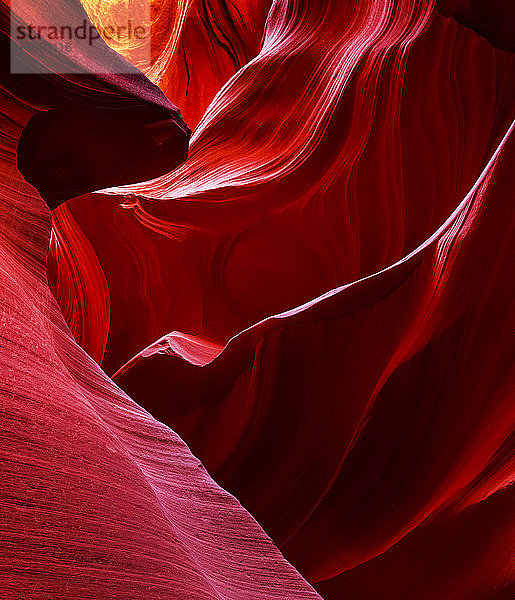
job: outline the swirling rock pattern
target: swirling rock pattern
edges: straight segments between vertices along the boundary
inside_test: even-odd
[[[51,213],[35,189],[28,184],[16,167],[16,150],[25,125],[31,123],[36,109],[30,102],[30,93],[38,94],[39,105],[53,100],[43,87],[20,95],[18,79],[3,71],[0,91],[2,132],[0,203],[1,306],[0,331],[1,472],[0,494],[1,596],[6,599],[137,598],[217,599],[320,598],[313,588],[289,565],[267,535],[238,501],[220,488],[177,435],[155,419],[120,390],[76,343],[48,286],[45,268],[51,233]],[[128,121],[145,111],[149,122],[159,113],[125,86],[124,97],[132,102],[120,111]],[[52,74],[45,79],[53,93],[66,95],[67,90],[80,92],[69,79]],[[92,75],[88,80],[98,88],[88,90],[90,102],[102,102],[102,93],[113,94],[109,84]],[[78,295],[94,288],[94,280],[77,290]],[[128,79],[137,91],[141,73]],[[83,257],[92,255],[86,246]]]
[[[66,586],[85,597],[141,597],[214,598],[317,598],[309,583],[326,599],[508,599],[513,581],[511,521],[513,501],[513,289],[515,68],[510,3],[433,0],[306,1],[302,0],[161,0],[153,3],[154,62],[145,79],[138,71],[123,81],[92,76],[88,87],[71,78],[47,77],[43,91],[5,79],[4,210],[5,297],[2,312],[6,361],[2,369],[8,439],[6,458],[18,457],[4,485],[9,526],[6,531],[17,576],[43,597],[69,597]],[[38,179],[38,156],[49,156],[34,113],[54,109],[44,123],[65,145],[85,122],[102,129],[105,102],[117,108],[112,133],[129,126],[136,133],[117,160],[99,160],[93,140],[79,146],[90,168],[80,183],[70,167],[60,181]],[[171,135],[167,154],[154,154],[155,139],[140,132],[156,123]],[[51,215],[14,166],[19,136],[18,165],[52,207],[72,197]],[[186,442],[224,492],[209,477],[178,436]],[[29,557],[46,568],[47,576],[28,565]],[[80,100],[76,111],[63,97]],[[118,59],[107,48],[105,61]]]

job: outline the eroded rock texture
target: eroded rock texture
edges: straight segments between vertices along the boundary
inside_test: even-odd
[[[137,72],[121,77],[78,79],[71,77],[5,78],[2,107],[6,133],[2,136],[2,356],[1,383],[7,474],[2,483],[10,564],[14,566],[10,599],[23,584],[38,598],[70,598],[70,590],[84,598],[316,598],[313,585],[324,599],[508,599],[512,580],[513,368],[513,241],[515,74],[509,3],[418,0],[273,0],[154,1],[154,62],[146,77]],[[72,160],[56,175],[40,161],[56,166],[55,149],[74,141],[87,171],[77,173]],[[53,216],[15,167],[17,163],[55,210]],[[100,155],[91,130],[112,131]],[[107,49],[95,61],[122,59]],[[43,132],[53,132],[53,146]]]

